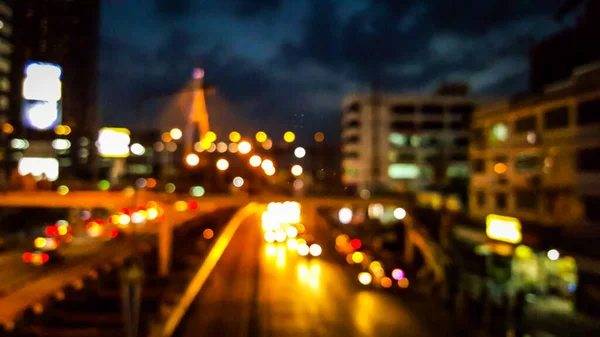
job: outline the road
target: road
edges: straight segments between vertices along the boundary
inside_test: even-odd
[[[452,336],[454,329],[451,318],[440,307],[422,298],[390,294],[364,287],[355,282],[355,276],[346,267],[338,263],[333,247],[325,247],[322,258],[309,260],[298,256],[283,246],[263,243],[259,216],[252,216],[242,224],[177,331],[177,336],[406,336]],[[325,228],[307,226],[321,242],[328,242]]]

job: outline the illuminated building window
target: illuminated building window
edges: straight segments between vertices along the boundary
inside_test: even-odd
[[[448,167],[446,173],[447,177],[454,178],[468,178],[469,176],[469,168],[467,164],[453,164]]]
[[[516,192],[516,203],[518,208],[521,209],[525,209],[534,210],[537,208],[538,204],[538,196],[535,192],[531,191],[524,190],[520,190]]]
[[[10,91],[10,81],[8,78],[4,77],[0,78],[0,91],[6,92]]]
[[[600,221],[600,196],[583,196],[582,201],[584,206],[586,219],[590,221]]]
[[[419,147],[422,141],[422,137],[417,135],[413,135],[415,136],[410,137],[410,145],[414,147]]]
[[[505,209],[507,206],[507,195],[504,193],[497,193],[495,194],[495,198],[496,208],[499,209]]]
[[[537,116],[533,115],[534,116],[528,116],[520,118],[515,121],[515,132],[518,133],[523,133],[531,131],[536,131],[537,129]]]
[[[600,99],[583,102],[578,105],[578,109],[577,124],[580,125],[587,125],[600,123]]]
[[[484,191],[477,191],[476,196],[477,205],[480,207],[484,207],[486,203],[486,196]]]
[[[497,123],[499,124],[495,124],[492,128],[492,131],[490,135],[493,142],[503,142],[507,140],[508,136],[508,129],[506,125],[501,123]]]
[[[0,72],[6,74],[10,73],[11,69],[11,66],[9,61],[3,57],[0,57]]]
[[[472,161],[472,168],[473,172],[480,173],[486,172],[485,171],[485,160],[483,159],[475,159],[473,160]]]
[[[596,172],[600,171],[600,148],[586,148],[584,149],[578,149],[577,154],[577,166],[579,171],[584,172]]]
[[[420,173],[419,167],[414,164],[391,164],[388,169],[388,176],[393,179],[414,179],[419,177]]]
[[[400,115],[413,115],[416,110],[415,106],[413,105],[395,105],[390,108],[390,110],[393,114]]]
[[[352,177],[358,177],[359,173],[359,170],[355,168],[347,168],[343,170],[345,171],[344,172],[347,176]]]
[[[549,110],[544,113],[544,129],[556,129],[568,127],[569,121],[568,107],[561,107]]]
[[[404,135],[400,133],[390,133],[389,138],[390,143],[399,146],[405,146],[407,143],[407,137]]]
[[[10,104],[9,105],[9,100],[7,96],[0,96],[0,110],[6,110],[8,109]]]

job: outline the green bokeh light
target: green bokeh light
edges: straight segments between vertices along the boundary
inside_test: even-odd
[[[98,184],[98,188],[103,191],[105,191],[109,189],[110,187],[110,182],[106,180],[101,180]]]
[[[190,194],[195,197],[202,197],[205,193],[205,189],[201,186],[195,186],[190,189]]]
[[[172,183],[167,183],[165,186],[165,191],[168,193],[174,193],[176,189],[176,186]]]

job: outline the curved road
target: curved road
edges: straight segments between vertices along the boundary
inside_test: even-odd
[[[361,286],[355,280],[356,275],[346,266],[337,263],[334,247],[325,246],[323,257],[318,259],[305,259],[286,249],[284,245],[267,244],[263,242],[259,216],[252,216],[242,224],[177,331],[177,336],[390,336],[451,336],[456,334],[451,318],[440,306],[409,294],[396,295]],[[314,226],[308,228],[320,242],[329,242],[327,229]]]

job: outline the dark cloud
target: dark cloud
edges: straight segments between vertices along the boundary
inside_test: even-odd
[[[156,10],[160,13],[166,16],[171,17],[176,17],[185,15],[190,13],[190,11],[192,8],[192,0],[156,0]]]
[[[283,4],[283,0],[255,0],[251,1],[243,0],[237,0],[238,3],[236,12],[239,16],[246,17],[252,17],[260,14],[267,13],[272,13],[276,12],[281,8]]]

